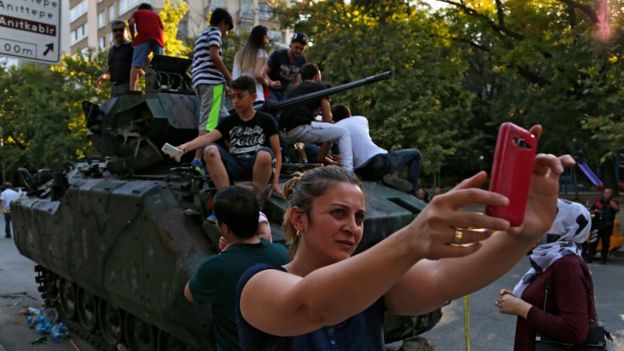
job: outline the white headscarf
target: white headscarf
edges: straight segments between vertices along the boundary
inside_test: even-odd
[[[581,251],[580,244],[586,241],[591,229],[591,219],[589,211],[581,204],[573,202],[567,200],[559,199],[557,205],[557,214],[550,229],[541,238],[539,243],[530,256],[530,262],[532,266],[516,285],[513,291],[514,295],[521,298],[523,293],[526,288],[535,278],[539,274],[543,272],[557,260],[567,255],[574,254],[581,256]]]

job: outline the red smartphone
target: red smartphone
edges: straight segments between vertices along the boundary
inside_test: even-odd
[[[528,198],[528,194],[535,165],[535,160],[537,145],[537,139],[532,133],[510,122],[504,122],[499,128],[489,190],[506,196],[509,200],[509,205],[504,207],[486,206],[486,214],[508,220],[512,226],[517,226],[523,223]]]

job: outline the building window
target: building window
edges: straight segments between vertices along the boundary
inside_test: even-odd
[[[100,37],[98,40],[98,46],[99,50],[104,50],[106,47],[106,42],[105,37]]]
[[[73,45],[77,43],[86,37],[86,22],[71,32],[70,45]]]
[[[125,13],[129,8],[129,1],[127,0],[120,0],[119,3],[119,11],[120,15]]]
[[[113,21],[115,18],[115,8],[114,4],[110,6],[109,6],[108,10],[109,16],[109,22]]]
[[[253,2],[251,1],[241,1],[240,4],[240,11],[241,19],[244,20],[251,20],[253,23],[254,15],[254,9]]]
[[[177,39],[181,39],[189,37],[189,29],[188,20],[186,21],[180,21],[178,25],[178,32],[176,37]]]
[[[217,8],[224,8],[226,7],[225,0],[213,0],[211,1],[210,2],[210,10],[211,12],[215,10]]]
[[[70,10],[70,22],[72,22],[87,12],[87,0],[82,0],[82,1]]]
[[[107,36],[109,44],[110,43],[114,42],[113,41],[113,37],[112,32],[109,32]]]
[[[99,12],[97,17],[98,19],[98,28],[101,28],[106,25],[105,16],[104,12]]]
[[[268,31],[268,34],[270,41],[276,43],[281,44],[282,40],[282,33],[279,31]]]
[[[258,15],[260,20],[269,20],[271,19],[273,15],[270,8],[268,4],[264,3],[262,3],[258,5]]]

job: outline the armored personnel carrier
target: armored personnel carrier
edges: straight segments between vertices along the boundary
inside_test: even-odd
[[[129,94],[114,98],[98,106],[87,102],[83,103],[88,129],[88,136],[101,155],[100,159],[67,165],[62,173],[48,176],[44,173],[32,175],[25,169],[19,170],[29,193],[12,206],[16,244],[21,254],[36,262],[37,284],[47,305],[57,308],[61,319],[100,350],[110,350],[123,343],[132,351],[152,350],[214,350],[210,306],[190,304],[183,298],[183,288],[190,275],[207,256],[217,254],[218,234],[215,225],[206,221],[214,192],[209,177],[195,173],[191,168],[170,160],[159,151],[164,143],[182,143],[196,136],[198,103],[191,89],[186,69],[190,61],[165,57],[156,57],[149,72],[146,94]],[[370,247],[406,224],[423,208],[424,204],[414,197],[374,182],[364,182],[368,217],[359,251]],[[427,315],[415,317],[387,316],[387,342],[407,339],[433,327],[442,316],[438,310]],[[266,201],[264,211],[268,216],[275,241],[285,241],[281,223],[286,204],[282,198],[272,197]],[[312,94],[265,107],[273,113],[288,105],[388,78],[387,73]],[[302,170],[303,164],[285,164],[282,182],[294,171]]]

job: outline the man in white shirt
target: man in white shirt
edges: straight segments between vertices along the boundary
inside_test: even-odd
[[[352,116],[349,108],[343,105],[338,105],[333,108],[332,113],[333,119],[336,124],[349,130],[351,137],[354,172],[360,176],[365,180],[375,181],[382,180],[386,183],[408,192],[413,193],[419,188],[419,176],[421,160],[420,152],[416,148],[402,149],[390,152],[376,145],[370,137],[368,120],[362,116]],[[399,183],[405,183],[405,180],[399,179],[394,176],[396,172],[406,166],[408,167],[407,181],[409,181],[409,185],[405,186]]]
[[[19,198],[20,194],[12,189],[10,183],[6,183],[0,187],[0,210],[4,213],[5,227],[5,238],[11,238],[11,225],[10,204],[18,198]]]

